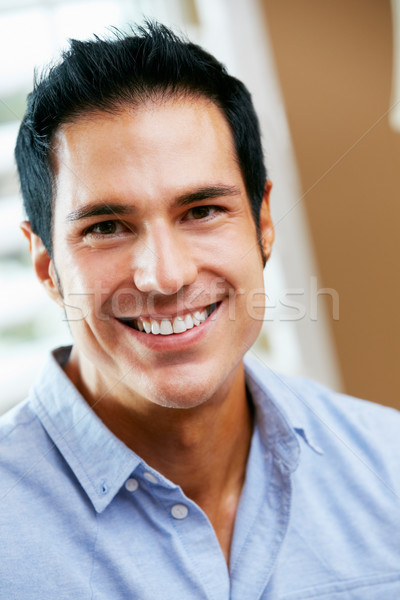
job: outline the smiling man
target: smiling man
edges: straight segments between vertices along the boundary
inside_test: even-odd
[[[74,341],[73,347],[55,350],[27,400],[1,419],[0,530],[3,542],[0,560],[1,591],[8,600],[92,598],[99,600],[273,599],[346,598],[362,599],[395,598],[400,589],[399,451],[394,448],[400,420],[396,412],[341,396],[311,382],[284,377],[242,359],[259,333],[263,316],[258,300],[274,237],[269,208],[270,184],[266,177],[257,118],[247,89],[201,48],[179,38],[163,26],[149,25],[128,37],[72,43],[62,60],[35,84],[17,141],[16,156],[28,220],[23,223],[37,276],[53,300],[64,309]]]
[[[67,317],[79,307],[85,319],[70,320],[72,334],[76,342],[67,365],[67,374],[93,403],[100,393],[117,385],[95,409],[107,423],[118,407],[125,413],[123,423],[136,423],[136,409],[163,422],[166,415],[158,407],[197,408],[203,422],[205,410],[212,422],[215,408],[209,413],[209,400],[227,405],[225,398],[232,387],[231,401],[242,405],[245,394],[241,358],[258,334],[263,313],[257,320],[245,310],[250,291],[263,288],[263,262],[244,182],[236,158],[232,134],[220,108],[198,94],[182,94],[168,98],[157,90],[140,107],[120,106],[113,114],[97,113],[61,126],[54,137],[53,159],[56,193],[53,229],[53,271],[49,270],[49,256],[39,238],[36,261],[52,296],[64,307],[64,299],[80,294],[83,304],[66,302]],[[267,185],[263,201],[264,248],[268,255],[272,239],[272,228],[269,217]],[[101,283],[101,298],[87,294]],[[25,224],[25,230],[31,238],[31,225]],[[130,437],[137,437],[129,424]]]

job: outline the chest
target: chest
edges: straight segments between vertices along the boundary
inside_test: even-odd
[[[18,494],[9,510],[21,517],[15,522],[4,506],[0,521],[1,536],[8,541],[0,552],[0,580],[8,598],[41,599],[47,600],[91,597],[95,600],[121,599],[166,600],[178,598],[228,600],[309,600],[311,596],[317,600],[376,600],[400,597],[400,576],[397,569],[400,533],[393,528],[394,507],[380,513],[378,505],[370,515],[367,529],[358,524],[354,512],[345,508],[345,514],[338,515],[330,536],[325,535],[327,523],[319,517],[318,507],[310,505],[310,497],[300,496],[296,488],[292,496],[285,482],[262,493],[255,487],[247,487],[236,511],[223,510],[213,524],[207,515],[178,489],[154,489],[154,484],[138,477],[139,485],[133,492],[123,488],[103,512],[96,513],[83,494],[72,496],[64,486],[60,496],[53,496],[51,505],[46,504],[46,511],[36,503],[26,501],[29,492]],[[340,527],[346,515],[349,519],[345,527]],[[329,514],[326,501],[323,515]],[[45,514],[47,518],[40,520],[37,516]],[[227,555],[231,559],[228,570]]]
[[[232,493],[227,496],[220,502],[212,506],[205,506],[204,510],[208,517],[212,525],[219,543],[222,552],[229,568],[231,548],[234,531],[235,523],[240,497],[240,490],[235,493]]]

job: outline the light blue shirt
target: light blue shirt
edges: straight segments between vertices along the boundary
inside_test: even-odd
[[[0,600],[334,600],[396,600],[400,594],[400,414],[393,410],[335,394],[320,385],[302,379],[285,377],[253,363],[246,365],[247,383],[256,408],[256,424],[252,440],[245,482],[237,514],[229,570],[207,515],[172,482],[146,464],[110,432],[88,406],[52,357],[27,400],[0,419]],[[61,349],[54,353],[61,365],[67,360],[69,349]]]

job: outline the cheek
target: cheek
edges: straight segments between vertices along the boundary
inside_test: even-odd
[[[246,300],[246,306],[245,308],[248,320],[252,322],[256,328],[261,326],[264,319],[266,298],[265,296],[265,292],[263,288],[255,288],[248,293]]]
[[[229,319],[232,321],[237,321],[237,325],[245,330],[257,330],[261,327],[264,316],[266,299],[264,287],[264,283],[262,265],[260,257],[257,261],[252,258],[252,260],[238,260],[236,263],[236,268],[225,274],[230,284],[229,299]]]
[[[107,261],[97,259],[88,255],[83,256],[81,255],[77,256],[70,252],[63,261],[59,261],[59,275],[64,294],[64,304],[68,319],[72,322],[78,322],[82,320],[90,319],[92,314],[96,318],[102,318],[101,310],[103,305],[107,300],[116,284],[116,271],[115,267],[109,268]]]

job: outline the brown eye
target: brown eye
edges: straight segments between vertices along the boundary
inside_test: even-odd
[[[221,212],[221,208],[214,206],[204,205],[206,206],[198,206],[193,208],[188,211],[187,216],[188,220],[197,220],[206,219],[212,217],[216,213]]]
[[[211,207],[207,206],[200,206],[192,209],[192,215],[194,219],[200,219],[208,217],[210,213]]]
[[[104,235],[114,234],[115,233],[117,229],[117,225],[115,221],[107,221],[96,224],[89,229],[91,233],[95,233],[99,234]]]
[[[95,247],[109,247],[122,242],[127,239],[132,239],[132,236],[135,236],[135,232],[134,227],[122,221],[117,219],[113,220],[105,220],[91,225],[83,231],[82,235],[84,242]]]

